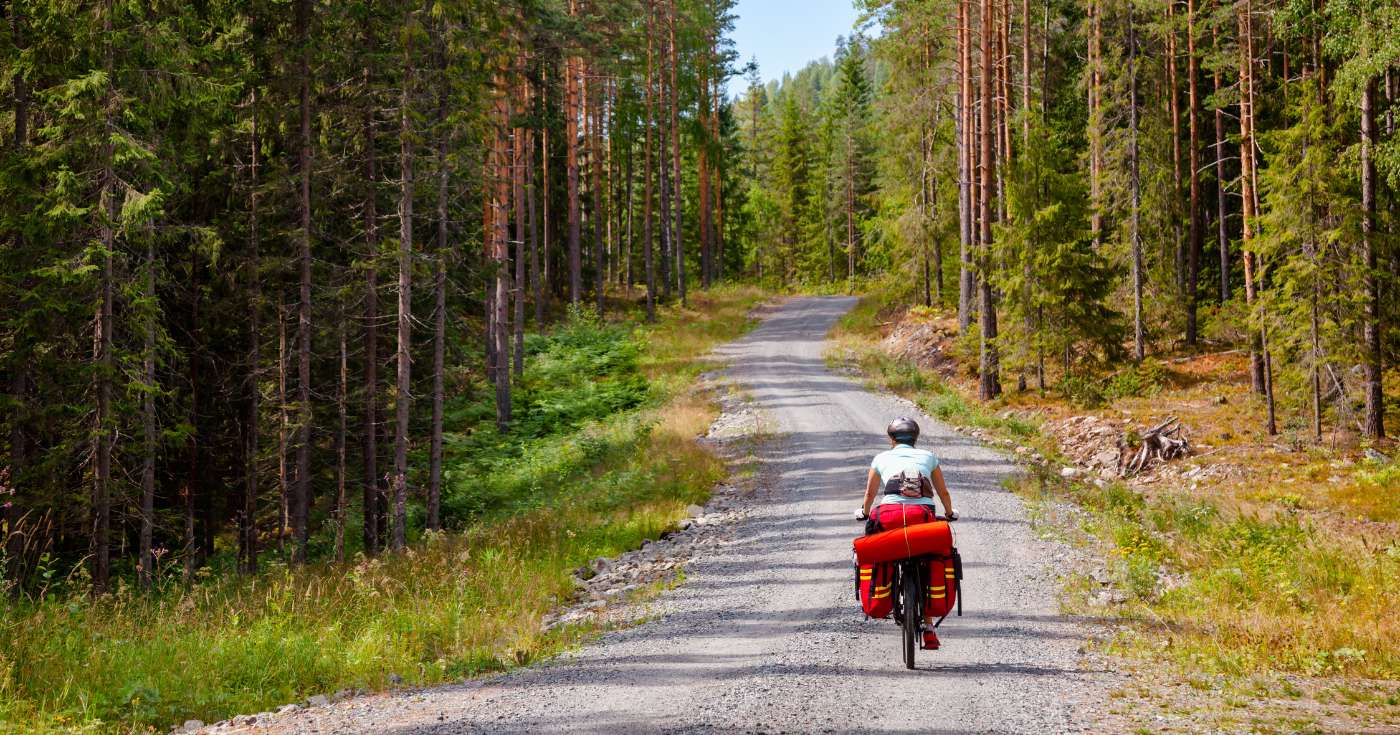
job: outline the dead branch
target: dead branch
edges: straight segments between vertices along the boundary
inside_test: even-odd
[[[1192,451],[1183,426],[1177,417],[1171,417],[1141,433],[1138,446],[1133,446],[1126,434],[1120,438],[1120,458],[1119,475],[1123,477],[1131,477],[1157,465],[1190,456]]]

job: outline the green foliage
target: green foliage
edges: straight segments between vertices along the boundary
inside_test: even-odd
[[[458,525],[482,514],[508,514],[540,505],[549,495],[550,489],[612,454],[626,450],[645,437],[644,427],[625,435],[596,435],[579,429],[599,420],[635,409],[648,401],[652,392],[639,370],[639,346],[628,324],[609,324],[587,315],[575,315],[569,322],[547,335],[531,335],[527,343],[526,370],[513,395],[513,421],[508,434],[495,430],[494,397],[483,392],[457,400],[447,413],[454,430],[446,438],[444,515],[447,522]]]
[[[1166,385],[1167,375],[1165,366],[1159,361],[1149,359],[1140,364],[1128,366],[1106,377],[1086,375],[1072,375],[1062,380],[1058,388],[1072,403],[1085,408],[1098,408],[1128,397],[1153,397]]]
[[[1005,312],[1001,341],[1010,349],[1002,349],[1007,368],[1028,370],[1045,354],[1063,356],[1067,376],[1070,372],[1075,352],[1096,349],[1108,360],[1120,355],[1124,327],[1120,313],[1108,305],[1121,272],[1094,251],[1090,236],[1088,191],[1063,140],[1036,117],[1031,117],[1031,143],[1014,164],[1007,180],[1010,220],[996,227],[996,257],[1003,262],[1020,264],[1019,268],[998,268],[991,276],[1004,294]]]

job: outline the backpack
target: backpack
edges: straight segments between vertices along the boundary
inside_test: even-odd
[[[917,471],[905,470],[897,475],[891,480],[898,483],[899,490],[899,494],[904,497],[911,498],[918,498],[923,496],[923,475]]]

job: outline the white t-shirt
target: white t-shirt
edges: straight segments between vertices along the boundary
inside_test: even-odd
[[[882,486],[886,485],[890,479],[903,472],[914,471],[931,480],[932,473],[939,465],[937,458],[929,451],[915,448],[905,444],[900,444],[875,456],[871,465],[880,478]],[[875,505],[896,503],[911,504],[934,505],[933,498],[911,498],[898,494],[886,494],[879,498]]]

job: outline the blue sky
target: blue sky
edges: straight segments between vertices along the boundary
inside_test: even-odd
[[[781,78],[784,72],[795,72],[808,62],[833,53],[836,37],[850,34],[858,15],[851,0],[739,0],[735,10],[737,18],[733,34],[740,68],[752,57],[757,56],[761,74],[765,81]],[[734,80],[730,83],[733,90],[742,81]]]

